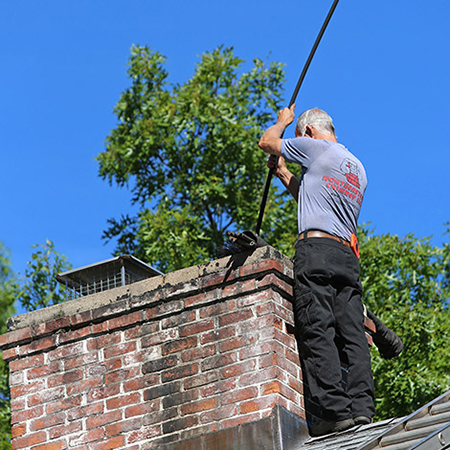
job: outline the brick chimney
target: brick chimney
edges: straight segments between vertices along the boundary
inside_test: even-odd
[[[292,261],[271,247],[264,247],[251,254],[241,254],[134,283],[12,318],[9,324],[9,332],[0,338],[0,347],[10,368],[13,449],[55,450],[64,449],[78,450],[217,449],[286,449],[307,438],[300,366],[295,339],[291,304],[292,288]]]
[[[294,331],[292,308],[292,261],[268,245],[251,253],[244,253],[90,295],[10,319],[9,332],[0,337],[0,348],[10,368],[13,450],[55,450],[213,450],[296,449],[307,438],[302,379]],[[308,404],[309,413],[315,406]]]

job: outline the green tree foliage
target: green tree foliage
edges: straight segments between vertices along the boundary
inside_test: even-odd
[[[114,110],[119,122],[106,139],[106,150],[97,156],[100,176],[104,179],[131,190],[133,204],[140,206],[139,213],[134,217],[127,216],[109,221],[109,227],[104,233],[105,240],[117,239],[116,253],[131,253],[165,271],[172,270],[204,262],[214,256],[217,248],[226,240],[226,231],[252,229],[256,224],[264,180],[267,172],[265,155],[256,146],[264,128],[273,122],[276,112],[281,106],[281,91],[284,74],[280,63],[266,65],[257,58],[248,72],[242,72],[243,61],[233,55],[233,49],[220,47],[203,55],[191,78],[182,84],[169,84],[164,56],[145,47],[132,47],[128,72],[132,85],[123,92]],[[265,237],[269,240],[283,235],[285,243],[292,243],[296,225],[295,209],[286,192],[274,187],[266,209],[264,229],[272,230]]]
[[[71,269],[71,265],[67,262],[67,258],[56,251],[52,241],[47,240],[45,244],[39,244],[33,246],[34,251],[29,262],[28,261],[23,283],[17,292],[17,299],[24,309],[30,311],[60,303],[65,302],[65,288],[56,281],[56,275],[67,270]]]
[[[432,246],[429,238],[418,239],[411,234],[402,239],[395,235],[388,234],[376,236],[365,227],[360,233],[361,257],[361,273],[364,289],[364,302],[383,322],[397,333],[406,345],[399,358],[391,360],[382,360],[375,349],[372,349],[372,366],[374,374],[377,408],[377,417],[381,419],[409,414],[444,392],[450,389],[450,376],[448,360],[450,362],[450,312],[449,308],[450,288],[450,275],[449,271],[450,251],[449,243],[440,247]]]
[[[97,156],[100,176],[111,183],[131,190],[133,204],[140,210],[134,217],[126,216],[111,220],[103,238],[117,240],[116,253],[131,253],[165,271],[172,270],[208,261],[225,240],[227,230],[253,230],[258,214],[263,184],[267,173],[264,156],[256,145],[264,129],[273,123],[276,111],[281,107],[281,91],[284,75],[280,63],[265,64],[256,58],[249,72],[242,71],[243,61],[234,56],[232,49],[221,47],[203,55],[191,78],[182,84],[169,84],[164,56],[145,47],[132,47],[128,73],[132,84],[122,94],[114,110],[119,122],[106,139],[106,150]],[[411,412],[450,388],[447,362],[450,355],[450,322],[448,304],[450,285],[450,246],[433,247],[428,239],[417,239],[411,234],[402,239],[394,235],[377,236],[364,227],[361,231],[361,273],[365,290],[365,303],[391,328],[396,331],[405,343],[405,349],[398,359],[386,361],[373,348],[373,366],[376,389],[378,418],[400,416]],[[274,180],[263,222],[264,239],[288,256],[292,256],[296,234],[296,204]]]
[[[7,333],[7,319],[13,315],[15,311],[14,305],[15,299],[15,295],[17,288],[17,281],[11,269],[11,263],[7,251],[0,242],[0,334]],[[0,450],[10,450],[11,446],[10,441],[11,437],[10,418],[11,418],[10,409],[9,374],[8,365],[0,358]]]

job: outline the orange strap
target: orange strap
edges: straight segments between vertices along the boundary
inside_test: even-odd
[[[351,240],[350,244],[351,248],[358,259],[359,259],[360,255],[359,250],[359,245],[357,237],[355,234],[352,234],[351,236]]]

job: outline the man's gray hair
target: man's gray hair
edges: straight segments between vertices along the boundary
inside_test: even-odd
[[[306,131],[306,126],[309,125],[315,128],[319,132],[324,134],[335,135],[335,129],[332,120],[332,118],[324,111],[316,108],[307,110],[301,114],[297,121],[296,128],[298,133],[302,136],[304,136]]]

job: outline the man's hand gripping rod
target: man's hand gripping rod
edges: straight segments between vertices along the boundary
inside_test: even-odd
[[[314,44],[309,55],[296,86],[288,106],[290,108],[294,104],[301,86],[306,75],[308,69],[319,44],[335,10],[339,0],[334,0],[334,1],[323,24]],[[271,182],[275,168],[270,168],[268,174],[264,187],[264,191],[260,207],[259,215],[255,231],[256,235],[260,234],[261,227]],[[282,139],[284,133],[281,136]]]

